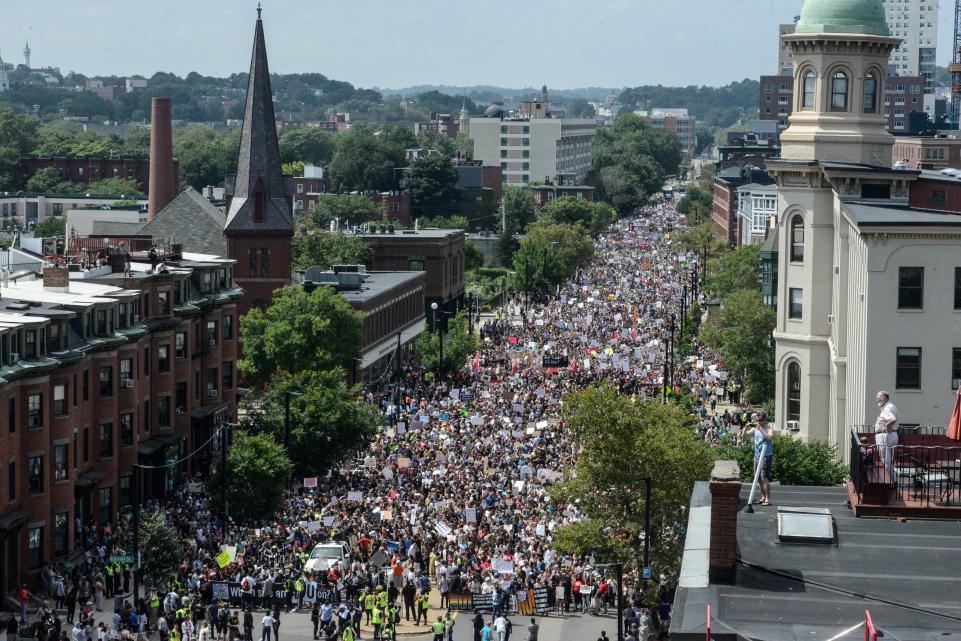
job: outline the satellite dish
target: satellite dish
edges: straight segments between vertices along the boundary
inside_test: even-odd
[[[313,282],[319,282],[321,279],[321,275],[324,271],[320,266],[314,265],[306,269],[305,275],[305,280]]]

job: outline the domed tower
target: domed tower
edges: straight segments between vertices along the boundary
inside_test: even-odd
[[[890,167],[893,138],[885,129],[884,92],[889,55],[901,40],[890,36],[881,0],[806,0],[794,34],[784,36],[784,40],[794,53],[794,106],[789,127],[781,134],[782,158],[793,160],[824,160]]]

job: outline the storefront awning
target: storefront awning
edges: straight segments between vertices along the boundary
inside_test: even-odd
[[[361,369],[366,369],[382,358],[391,354],[398,347],[398,331],[372,345],[362,352]],[[421,319],[409,325],[399,332],[400,340],[400,345],[402,346],[417,338],[426,329],[426,319]]]
[[[192,420],[202,420],[214,414],[219,411],[227,408],[227,403],[225,402],[204,406],[193,409],[190,414]]]
[[[75,483],[75,487],[79,487],[86,488],[94,485],[104,478],[103,474],[94,470],[88,470],[79,474]]]

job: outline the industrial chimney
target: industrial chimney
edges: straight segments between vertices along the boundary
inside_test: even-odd
[[[148,210],[148,220],[152,220],[157,213],[176,197],[176,179],[174,172],[171,125],[171,98],[153,98],[151,108],[151,132],[149,165]]]

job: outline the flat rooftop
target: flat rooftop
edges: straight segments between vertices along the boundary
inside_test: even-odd
[[[403,230],[396,230],[394,234],[386,233],[375,233],[357,234],[364,238],[394,238],[405,239],[428,238],[443,238],[460,233],[466,233],[461,229],[422,228],[416,231],[407,229]]]
[[[958,522],[856,518],[848,505],[845,487],[772,487],[773,507],[757,507],[754,514],[745,513],[750,484],[741,485],[737,530],[737,577],[735,585],[706,584],[707,556],[704,546],[709,537],[711,497],[707,482],[698,482],[693,492],[684,563],[675,600],[671,633],[671,639],[704,639],[706,604],[712,604],[712,634],[721,637],[737,634],[759,640],[796,641],[827,640],[863,620],[865,610],[869,610],[876,625],[889,633],[885,636],[903,641],[939,638],[958,640],[961,636],[961,529]],[[835,524],[837,544],[796,544],[777,541],[777,506],[827,508]],[[862,628],[840,638],[849,639],[864,638]]]
[[[392,290],[412,281],[426,278],[426,272],[420,271],[393,271],[389,272],[367,271],[367,278],[359,289],[336,289],[348,303],[355,304],[362,304]],[[317,282],[318,285],[334,286],[333,282]]]
[[[956,213],[914,208],[906,206],[888,206],[850,202],[843,204],[843,208],[850,221],[860,227],[869,227],[892,226],[896,225],[925,227],[934,226],[961,226],[961,214]]]

